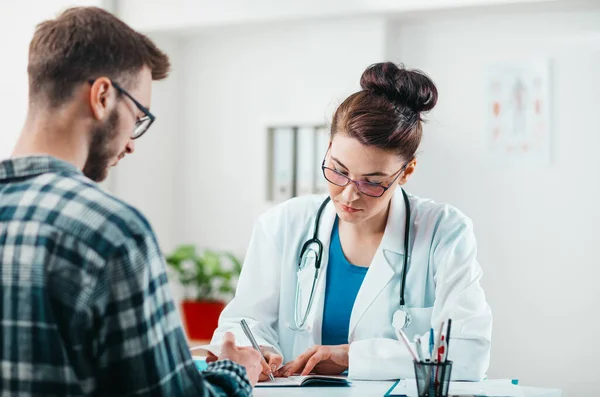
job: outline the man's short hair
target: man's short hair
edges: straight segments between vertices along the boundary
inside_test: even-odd
[[[96,7],[75,7],[62,12],[57,18],[43,22],[38,25],[30,45],[28,70],[29,80],[29,102],[44,101],[46,106],[57,107],[70,99],[76,86],[89,80],[104,76],[111,78],[123,85],[136,84],[133,79],[145,66],[150,69],[154,80],[164,79],[168,74],[170,67],[169,58],[146,36],[137,32],[109,12]]]

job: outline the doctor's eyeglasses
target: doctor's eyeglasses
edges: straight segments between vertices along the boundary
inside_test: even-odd
[[[396,175],[392,181],[386,186],[365,181],[358,181],[351,179],[347,176],[331,168],[325,166],[325,158],[322,164],[323,175],[327,181],[337,186],[344,187],[351,183],[355,184],[360,193],[372,197],[381,197],[395,182],[408,165],[408,163],[404,165],[401,169],[396,172]]]

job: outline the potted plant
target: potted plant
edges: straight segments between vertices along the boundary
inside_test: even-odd
[[[192,245],[180,245],[171,254],[166,256],[166,262],[177,277],[184,289],[185,296],[182,302],[182,314],[188,337],[194,340],[209,340],[218,325],[218,319],[227,301],[232,295],[234,291],[234,284],[241,271],[241,261],[232,254],[227,252],[216,252],[208,249],[198,254],[196,247]]]

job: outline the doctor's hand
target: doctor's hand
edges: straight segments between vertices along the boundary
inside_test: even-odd
[[[317,345],[312,347],[292,361],[283,366],[277,373],[278,376],[289,376],[300,372],[302,376],[308,375],[314,369],[314,373],[325,375],[336,375],[341,373],[348,369],[349,363],[349,344],[328,346]]]
[[[276,377],[277,370],[281,365],[283,361],[283,357],[275,352],[274,350],[268,347],[260,346],[261,351],[265,358],[267,362],[268,366],[271,370],[271,373]],[[259,377],[259,382],[265,381],[269,380],[268,373],[263,370]]]
[[[211,353],[206,360],[209,363],[218,360],[223,360],[228,359],[245,367],[247,376],[252,386],[256,385],[259,379],[260,374],[264,371],[268,372],[270,370],[268,365],[262,358],[261,354],[251,347],[238,347],[235,343],[235,338],[233,334],[229,332],[226,332],[223,339],[223,343],[221,349],[221,354],[217,357]]]

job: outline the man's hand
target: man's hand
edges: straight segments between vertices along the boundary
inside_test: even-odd
[[[208,363],[220,360],[228,359],[241,365],[246,369],[247,376],[252,386],[256,385],[262,372],[269,373],[270,371],[269,365],[263,360],[261,354],[251,347],[238,347],[235,343],[235,338],[233,334],[229,332],[226,332],[223,339],[223,342],[220,356],[218,357],[211,353],[206,360]]]
[[[349,344],[344,345],[328,346],[317,345],[312,347],[292,361],[283,366],[277,373],[278,376],[289,376],[300,372],[301,375],[308,375],[313,371],[318,374],[329,375],[335,375],[340,374],[347,370],[349,365]]]

